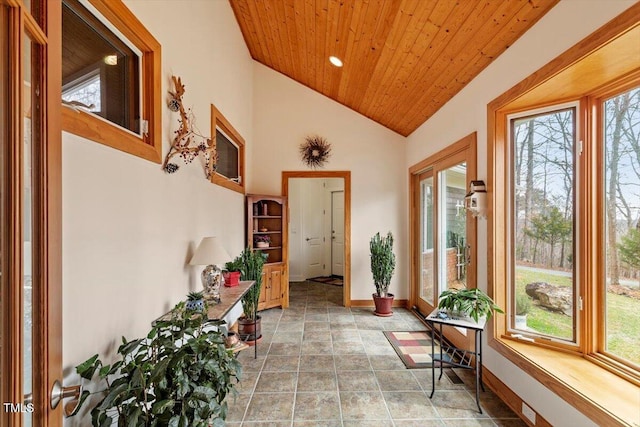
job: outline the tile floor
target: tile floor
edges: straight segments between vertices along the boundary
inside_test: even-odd
[[[239,355],[244,371],[237,399],[230,398],[227,425],[247,427],[307,427],[468,426],[527,426],[502,401],[489,391],[481,394],[482,415],[477,410],[474,394],[475,378],[471,371],[455,369],[466,384],[455,384],[445,376],[437,384],[433,399],[428,399],[431,388],[431,370],[407,370],[383,334],[382,330],[425,330],[425,326],[407,310],[397,309],[391,318],[380,318],[373,315],[370,309],[341,307],[343,288],[314,282],[291,283],[289,309],[270,309],[261,313],[263,338],[258,347],[258,358],[254,359],[253,349],[245,350]]]

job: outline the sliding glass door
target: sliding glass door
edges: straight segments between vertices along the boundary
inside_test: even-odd
[[[464,209],[464,198],[468,191],[470,181],[475,179],[475,134],[462,140],[441,153],[426,159],[410,169],[412,176],[412,244],[413,270],[412,302],[424,316],[434,310],[438,303],[438,297],[445,289],[475,287],[475,250],[476,220]],[[454,341],[467,339],[462,331],[451,330],[448,335]]]

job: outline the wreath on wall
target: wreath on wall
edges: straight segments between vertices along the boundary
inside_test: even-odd
[[[331,145],[325,138],[318,136],[308,136],[300,146],[300,153],[302,157],[302,161],[308,166],[315,169],[324,166],[331,154]]]

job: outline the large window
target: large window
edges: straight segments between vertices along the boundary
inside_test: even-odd
[[[640,366],[640,122],[640,87],[633,87],[598,97],[584,98],[582,102],[590,105],[586,119],[594,125],[586,133],[581,143],[576,144],[576,113],[579,103],[572,107],[564,105],[508,116],[511,181],[510,204],[511,231],[509,240],[510,274],[508,280],[510,334],[516,338],[533,339],[552,346],[554,342],[577,346],[590,335],[597,353],[614,359],[634,369]],[[596,250],[580,251],[575,243],[589,244],[589,230],[603,230],[594,246]],[[577,173],[584,150],[592,151],[601,162],[584,162],[584,173]],[[581,276],[588,277],[589,265],[597,265],[593,282],[578,286]],[[590,315],[582,312],[584,302],[596,305],[599,309]],[[578,325],[583,316],[585,325],[600,324],[601,330],[580,329]]]
[[[599,341],[599,350],[617,359],[630,362],[640,368],[640,85],[610,97],[597,105],[602,117],[602,144],[599,151],[604,161],[605,166],[599,178],[605,188],[600,192],[599,203],[603,208],[602,215],[605,224],[603,236],[605,240],[600,247],[606,266],[602,283],[604,329]]]
[[[635,425],[638,421],[638,401],[640,382],[640,252],[638,223],[640,219],[640,25],[640,2],[626,11],[499,96],[488,104],[488,195],[490,202],[488,218],[488,279],[494,300],[508,312],[494,317],[489,346],[600,425]]]
[[[511,316],[513,329],[527,334],[576,343],[576,275],[574,269],[574,219],[577,218],[574,200],[578,183],[575,179],[576,163],[575,149],[576,107],[554,109],[510,117],[510,135],[512,151],[511,174],[512,237],[511,252],[513,267],[511,274],[511,307],[515,314]]]

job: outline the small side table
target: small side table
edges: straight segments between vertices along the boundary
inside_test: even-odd
[[[230,287],[221,287],[220,292],[220,302],[216,303],[211,300],[211,295],[205,295],[207,302],[207,322],[220,324],[225,324],[224,328],[221,332],[228,333],[228,326],[234,323],[242,312],[241,299],[255,285],[256,281],[241,281],[238,286]],[[171,316],[172,312],[170,311],[154,321],[154,323],[159,320],[168,320]],[[257,341],[254,347],[254,358],[257,358]],[[257,312],[257,307],[253,317],[256,318]]]
[[[434,338],[432,334],[432,390],[430,396],[431,399],[435,391],[435,368],[436,360],[440,365],[440,374],[439,379],[442,378],[444,364],[467,369],[475,369],[476,377],[476,401],[479,412],[482,413],[479,398],[480,387],[485,391],[482,381],[482,333],[486,324],[486,318],[480,318],[477,323],[473,319],[457,317],[451,317],[445,312],[437,309],[425,317],[425,321],[429,323],[434,333],[435,331],[435,324],[439,325],[439,331],[440,337],[443,337],[442,332],[443,325],[463,328],[474,332],[475,336],[475,347],[474,351],[467,349],[460,349],[456,347],[447,347],[448,351],[453,351],[451,357],[447,360],[443,355],[443,342],[440,343],[440,352],[439,356],[434,354],[435,349]],[[475,367],[471,362],[473,357],[475,360]],[[454,358],[459,360],[457,363]]]

